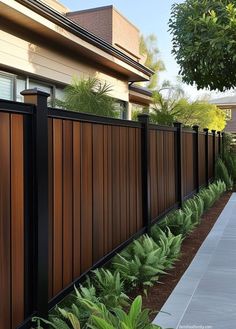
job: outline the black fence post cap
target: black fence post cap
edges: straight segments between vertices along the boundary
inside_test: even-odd
[[[208,128],[204,128],[203,131],[207,133],[209,132],[209,129]]]
[[[149,122],[149,117],[151,116],[147,113],[142,113],[138,114],[138,121],[144,123]]]
[[[197,125],[195,125],[191,128],[195,131],[198,132],[199,128],[199,126]]]
[[[214,135],[216,132],[216,130],[211,130]]]
[[[24,96],[29,95],[37,95],[47,97],[51,96],[50,95],[50,94],[37,88],[32,88],[34,89],[27,89],[22,91],[21,94],[22,95]]]
[[[177,127],[178,128],[182,126],[182,123],[180,122],[174,122],[174,127]]]

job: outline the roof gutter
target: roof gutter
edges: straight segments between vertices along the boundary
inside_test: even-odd
[[[49,7],[41,2],[37,0],[14,0],[17,2],[30,9],[40,15],[56,24],[61,27],[77,36],[85,41],[86,41],[100,49],[119,59],[145,74],[150,77],[155,73],[150,69],[137,62],[105,41],[96,36],[92,33],[81,27],[77,24],[68,18],[64,16],[55,10]]]

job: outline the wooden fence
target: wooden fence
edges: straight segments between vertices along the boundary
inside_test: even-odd
[[[49,308],[53,306],[72,290],[74,284],[80,282],[89,270],[108,261],[115,253],[121,250],[134,238],[149,230],[150,226],[171,210],[180,207],[184,200],[209,183],[214,177],[214,162],[222,147],[222,134],[208,131],[199,132],[197,126],[192,130],[182,128],[181,123],[172,128],[149,124],[147,115],[141,115],[138,122],[105,118],[55,109],[47,108],[47,94],[36,90],[24,91],[25,104],[0,100],[0,297],[0,329],[29,328],[30,318],[33,314],[44,316]]]

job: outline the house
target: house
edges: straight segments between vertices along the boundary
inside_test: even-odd
[[[71,13],[67,8],[55,0],[0,0],[0,20],[1,24],[0,39],[0,98],[23,102],[20,92],[24,89],[38,87],[50,93],[50,100],[53,104],[56,98],[62,98],[64,87],[69,84],[74,76],[81,78],[96,77],[102,81],[109,83],[113,89],[110,94],[121,108],[126,110],[126,117],[130,118],[130,107],[129,102],[145,106],[151,103],[151,95],[149,91],[134,83],[149,80],[153,72],[145,66],[139,53],[139,30],[112,6],[105,7]]]
[[[230,96],[224,97],[211,100],[210,103],[217,105],[221,110],[225,112],[226,116],[226,121],[227,123],[225,128],[224,131],[227,132],[231,133],[236,134],[236,94],[232,96]]]

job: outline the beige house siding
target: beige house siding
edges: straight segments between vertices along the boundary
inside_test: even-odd
[[[126,101],[128,101],[128,81],[113,77],[113,76],[98,70],[97,68],[94,68],[79,61],[79,58],[75,59],[70,58],[61,53],[38,46],[4,31],[0,31],[0,65],[5,68],[31,74],[33,76],[41,77],[43,79],[47,78],[52,81],[58,82],[62,84],[69,84],[73,76],[78,76],[79,78],[96,77],[110,84],[113,88],[112,92],[110,93],[112,97]]]

